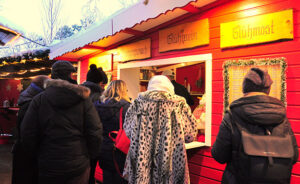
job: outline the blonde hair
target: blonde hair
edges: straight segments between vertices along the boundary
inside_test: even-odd
[[[125,82],[121,80],[113,80],[115,81],[111,81],[107,88],[103,93],[100,100],[104,102],[108,100],[115,99],[116,101],[120,101],[122,99],[127,101],[130,102],[130,100],[127,93],[127,87]]]

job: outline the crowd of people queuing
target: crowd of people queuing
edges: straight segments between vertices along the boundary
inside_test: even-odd
[[[87,74],[86,81],[79,86],[71,77],[71,73],[76,71],[69,61],[57,61],[52,65],[51,79],[46,76],[37,76],[26,90],[21,93],[18,103],[20,110],[18,114],[18,137],[13,150],[13,165],[12,184],[95,184],[94,176],[97,162],[103,170],[103,184],[146,184],[150,183],[157,184],[190,184],[187,156],[184,143],[192,142],[197,135],[196,121],[187,102],[186,96],[177,95],[171,73],[166,72],[152,77],[149,82],[147,91],[139,93],[137,99],[132,100],[128,95],[126,83],[121,80],[115,80],[108,83],[107,76],[103,70],[92,63]],[[247,96],[235,102],[230,107],[233,115],[240,114],[249,117],[249,113],[254,116],[254,120],[260,123],[268,121],[279,122],[286,118],[284,106],[280,101],[268,96],[267,97],[272,81],[263,81],[264,87],[262,84],[252,85],[251,81],[259,81],[256,75],[252,73],[248,75],[250,83],[244,84],[244,92]],[[220,127],[220,131],[212,150],[213,157],[220,163],[228,163],[224,175],[222,183],[239,183],[235,176],[234,161],[231,154],[233,148],[239,146],[232,146],[230,139],[241,139],[239,134],[230,134],[233,130],[227,113]],[[118,131],[120,121],[124,120],[123,127],[130,142],[129,150],[127,155],[115,148],[109,132]],[[256,111],[279,114],[264,118],[252,114],[261,114]],[[252,101],[259,102],[266,105],[256,106],[250,105]],[[298,150],[296,149],[294,159],[298,159]],[[256,86],[262,86],[263,90]],[[294,141],[295,149],[297,146]]]

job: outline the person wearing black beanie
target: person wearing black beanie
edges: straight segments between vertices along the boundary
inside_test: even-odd
[[[89,96],[93,103],[94,102],[98,101],[101,95],[104,90],[100,85],[103,81],[103,72],[101,67],[101,70],[97,68],[98,67],[94,64],[91,64],[90,66],[90,70],[88,71],[86,80],[82,85],[90,89],[91,92]],[[89,184],[94,184],[95,182],[95,178],[94,178],[96,166],[98,159],[91,159],[90,162],[90,167],[91,167],[90,171]]]
[[[100,85],[100,84],[103,80],[103,77],[101,72],[94,63],[90,65],[90,70],[88,71],[86,80],[82,85],[89,88],[91,91],[90,98],[92,101],[93,102],[97,101],[104,90]]]

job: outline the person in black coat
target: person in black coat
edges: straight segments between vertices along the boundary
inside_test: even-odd
[[[53,64],[51,77],[56,79],[46,81],[46,87],[45,91],[34,97],[25,116],[21,125],[21,142],[25,150],[34,157],[38,157],[39,179],[39,184],[84,184],[88,183],[90,168],[90,159],[98,156],[100,152],[102,139],[102,125],[95,108],[89,97],[90,91],[88,88],[68,82],[71,77],[71,73],[74,69],[71,63],[67,61],[58,61]],[[56,75],[58,71],[64,80],[58,79]],[[62,76],[64,70],[66,76]]]
[[[97,110],[101,120],[103,124],[103,143],[99,160],[99,164],[103,171],[103,184],[116,184],[127,183],[119,174],[121,174],[123,170],[126,157],[127,156],[118,150],[113,151],[114,149],[114,142],[110,139],[109,134],[112,131],[119,131],[120,110],[123,106],[122,114],[122,118],[124,122],[126,112],[130,105],[130,101],[127,92],[127,88],[125,82],[121,80],[115,80],[110,83],[107,88],[103,93],[99,101],[95,102],[95,106]],[[118,173],[114,164],[114,156],[120,170],[120,173]]]
[[[174,73],[170,70],[166,70],[162,72],[162,75],[164,75],[169,78],[169,79],[173,85],[174,87],[175,94],[181,96],[185,98],[188,105],[190,106],[194,105],[194,102],[191,96],[186,88],[182,85],[178,83],[174,80]]]
[[[97,67],[95,64],[91,64],[90,66],[90,70],[88,71],[86,80],[82,85],[89,88],[91,91],[90,96],[89,96],[92,101],[93,102],[98,101],[103,91],[104,91],[100,84],[105,80],[103,76],[102,69],[100,71],[100,68],[97,69]],[[91,160],[90,165],[91,166],[90,175],[89,184],[95,184],[95,178],[94,178],[96,166],[98,161],[98,158]]]
[[[230,106],[230,110],[235,120],[240,120],[238,122],[241,126],[258,134],[265,135],[265,129],[272,130],[275,126],[278,132],[285,132],[282,130],[286,126],[277,126],[287,121],[285,105],[279,100],[268,95],[269,94],[272,81],[268,73],[257,68],[252,68],[246,75],[243,82],[243,90],[244,96],[232,102]],[[237,153],[242,143],[241,140],[241,134],[228,113],[226,113],[221,123],[217,137],[211,151],[213,158],[218,162],[222,164],[227,163],[226,168],[223,174],[222,180],[222,184],[246,184],[251,181],[242,181],[244,178],[240,172],[241,168],[237,168],[240,162],[237,157],[232,154]],[[296,140],[292,130],[288,121],[289,133],[292,137],[294,152],[293,162],[295,163],[298,158],[298,152]],[[261,180],[262,181],[253,181],[250,183],[261,184],[272,184],[276,183],[287,184],[291,181],[281,181],[273,182]]]
[[[95,64],[91,64],[90,66],[90,70],[88,71],[86,80],[82,85],[89,88],[91,91],[90,97],[92,101],[93,102],[98,101],[102,93],[104,90],[100,85],[100,83],[102,83],[104,79],[102,73],[99,68],[98,70],[97,67]]]
[[[44,75],[39,75],[33,79],[31,83],[20,95],[18,100],[18,104],[19,108],[17,120],[17,139],[14,145],[12,151],[13,157],[12,164],[13,162],[12,173],[12,184],[38,184],[38,176],[37,159],[27,156],[21,144],[20,131],[20,127],[23,119],[33,97],[44,91],[44,81],[50,78]]]

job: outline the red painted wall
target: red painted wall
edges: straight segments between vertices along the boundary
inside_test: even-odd
[[[165,24],[162,28],[205,18],[209,18],[210,42],[209,46],[204,46],[188,50],[166,52],[164,53],[159,53],[158,48],[158,32],[155,30],[143,38],[152,38],[152,59],[158,59],[182,56],[191,55],[212,53],[213,59],[212,99],[212,143],[214,143],[222,119],[223,105],[223,71],[222,66],[224,61],[232,59],[266,58],[285,57],[288,63],[287,74],[287,115],[291,123],[297,139],[298,145],[300,145],[300,58],[300,2],[295,0],[233,0],[218,6],[214,6],[210,9],[201,13],[193,15],[175,23]],[[282,41],[257,45],[224,50],[220,49],[220,23],[228,22],[244,18],[249,17],[249,12],[257,12],[256,16],[284,10],[294,8],[294,39],[290,41]],[[192,184],[220,184],[222,175],[225,165],[218,164],[211,156],[210,151],[211,148],[197,148],[199,149],[188,150],[189,158],[189,165]],[[300,183],[300,158],[294,166],[292,173],[292,184]],[[116,70],[113,75],[116,76]],[[87,70],[81,72],[85,73]]]
[[[0,79],[0,106],[3,106],[3,101],[7,99],[11,101],[12,105],[16,104],[19,97],[20,92],[17,90],[17,86],[21,83],[20,80],[6,79]],[[16,112],[5,110],[7,109],[0,109],[0,133],[12,133],[13,129],[14,128],[16,124],[16,120],[17,116],[16,117]],[[9,87],[6,86],[11,86]]]
[[[18,98],[20,93],[17,89],[18,84],[22,83],[19,81],[21,80],[7,79],[0,79],[0,105],[1,107],[3,105],[3,101],[7,99],[9,100],[13,100],[14,102],[12,103],[17,103]],[[10,86],[9,89],[10,87],[9,91],[7,86]]]

